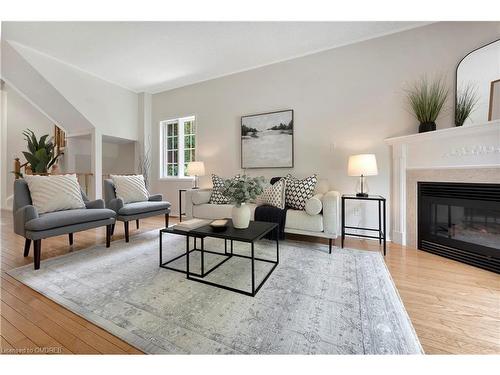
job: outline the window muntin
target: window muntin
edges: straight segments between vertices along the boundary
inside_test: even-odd
[[[185,177],[185,173],[188,163],[196,160],[196,124],[194,115],[188,117],[168,120],[160,122],[161,155],[160,166],[160,178],[172,178]]]

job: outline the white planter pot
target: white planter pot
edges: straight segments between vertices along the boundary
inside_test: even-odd
[[[232,216],[233,226],[238,229],[244,229],[248,228],[250,220],[250,208],[245,204],[243,204],[239,206],[234,206],[232,209]]]

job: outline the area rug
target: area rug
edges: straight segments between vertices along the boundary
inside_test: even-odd
[[[111,247],[98,246],[43,261],[40,270],[34,271],[31,264],[9,271],[10,275],[35,290],[122,339],[146,353],[251,354],[421,354],[422,349],[382,257],[379,253],[350,249],[335,248],[330,256],[325,245],[291,241],[282,241],[280,247],[280,264],[254,298],[188,280],[184,274],[159,267],[158,230],[132,236],[130,242],[113,241]],[[206,277],[239,288],[250,288],[250,264],[248,259],[233,257]],[[186,242],[183,236],[163,235],[164,259],[173,257],[184,252]],[[263,240],[256,245],[256,256],[272,259],[275,254],[275,242]],[[223,247],[223,240],[205,239],[206,249],[217,251]],[[257,284],[267,271],[268,263],[259,263],[256,267]],[[235,253],[249,254],[249,244],[235,243]],[[206,255],[206,268],[221,260],[218,255]],[[190,263],[194,272],[201,261],[197,253],[193,253]],[[181,258],[172,264],[180,269],[185,268],[185,259]]]

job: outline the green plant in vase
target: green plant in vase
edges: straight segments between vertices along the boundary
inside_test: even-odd
[[[467,119],[470,115],[475,109],[477,105],[479,99],[475,88],[471,83],[466,86],[457,93],[455,108],[455,126],[462,126]]]
[[[232,210],[232,215],[233,225],[235,228],[242,229],[248,228],[250,220],[250,210],[246,203],[256,199],[264,190],[263,186],[265,182],[264,177],[251,177],[244,175],[229,179],[224,180],[224,186],[221,193],[227,198],[229,202],[235,205]]]
[[[449,92],[442,78],[429,82],[425,77],[414,84],[412,88],[407,91],[408,100],[414,115],[420,123],[419,128],[419,133],[435,130],[437,126],[435,122],[444,106],[448,97]]]
[[[56,163],[61,154],[55,154],[56,147],[52,141],[48,134],[42,136],[38,139],[32,130],[28,129],[23,132],[28,146],[28,151],[24,151],[23,154],[31,167],[32,173],[47,173],[50,167]]]

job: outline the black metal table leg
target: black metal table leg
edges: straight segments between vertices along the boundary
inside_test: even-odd
[[[383,243],[384,257],[386,254],[386,201],[384,198],[383,203]]]
[[[278,227],[278,232],[276,238],[276,262],[278,265],[279,261],[279,224]]]
[[[190,245],[189,240],[189,235],[186,235],[186,278],[189,278],[190,274],[189,265],[189,249]]]
[[[205,239],[201,238],[201,273],[202,277],[205,276],[204,269],[204,240]]]
[[[341,200],[341,248],[345,247],[344,246],[345,234],[345,200],[343,197]]]
[[[160,229],[159,234],[159,266],[161,266],[163,262],[162,261],[162,235],[163,233]]]
[[[182,190],[179,190],[179,222],[182,222]]]
[[[252,296],[255,296],[255,266],[254,268],[255,263],[254,246],[254,242],[252,242],[251,245],[251,260],[252,286]]]
[[[382,229],[381,206],[381,201],[378,201],[378,226],[379,242],[379,246],[382,242]]]

